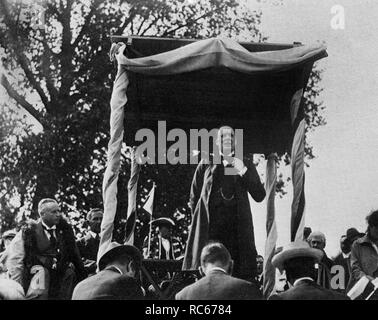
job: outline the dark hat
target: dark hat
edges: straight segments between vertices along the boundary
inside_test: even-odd
[[[346,239],[350,241],[353,240],[357,239],[355,238],[359,238],[365,235],[363,234],[365,233],[360,233],[356,228],[349,228],[346,232]]]
[[[135,246],[131,245],[123,245],[116,242],[111,242],[108,247],[104,254],[103,254],[99,260],[99,269],[100,271],[104,269],[111,261],[117,257],[125,254],[130,256],[140,264],[142,260],[142,255],[141,253]]]
[[[164,217],[162,217],[157,219],[156,219],[151,222],[152,223],[158,226],[169,226],[174,227],[175,225],[174,221],[172,219]]]

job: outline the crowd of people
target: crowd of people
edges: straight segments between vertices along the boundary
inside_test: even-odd
[[[302,240],[277,249],[272,261],[266,261],[256,251],[252,218],[248,195],[260,203],[265,197],[265,189],[252,162],[235,153],[236,139],[232,127],[224,126],[219,128],[216,143],[220,157],[221,163],[209,159],[198,164],[192,182],[189,200],[192,218],[187,241],[183,244],[171,235],[175,224],[170,218],[162,217],[150,222],[158,231],[157,235],[146,237],[143,248],[112,242],[99,254],[101,223],[104,212],[100,209],[92,209],[87,213],[88,231],[82,239],[76,239],[72,226],[62,213],[56,200],[50,198],[42,199],[38,206],[39,220],[30,220],[17,232],[10,230],[2,234],[3,249],[0,259],[1,278],[0,283],[0,298],[5,299],[153,299],[161,298],[174,299],[284,299],[350,299],[377,298],[375,293],[378,283],[378,211],[374,211],[367,216],[367,233],[361,233],[354,228],[349,228],[340,240],[340,254],[333,259],[329,258],[325,252],[326,238],[322,232],[305,228]],[[146,274],[146,260],[178,261],[180,270],[160,268]],[[269,289],[264,274],[268,262],[277,270],[275,288]]]
[[[171,231],[175,224],[170,218],[160,218],[153,222],[158,228],[157,238],[146,240],[141,251],[133,245],[125,245],[112,242],[97,262],[97,255],[100,239],[100,229],[103,213],[101,209],[90,210],[87,215],[88,227],[86,235],[82,238],[76,239],[72,227],[67,218],[63,218],[58,203],[53,199],[43,199],[37,207],[41,218],[37,221],[30,221],[18,231],[8,230],[2,234],[2,251],[0,257],[1,276],[0,283],[0,292],[2,299],[141,299],[154,298],[153,289],[141,280],[141,270],[144,259],[182,259],[178,254],[178,240],[171,237]],[[284,285],[277,285],[270,295],[268,299],[349,299],[347,293],[363,276],[372,281],[378,276],[378,210],[367,216],[367,232],[362,233],[350,227],[340,239],[340,253],[332,259],[325,253],[326,237],[322,232],[305,228],[303,241],[291,243],[276,250],[272,263],[278,274],[284,275]],[[199,276],[185,286],[176,286],[177,290],[171,297],[179,300],[204,299],[251,300],[263,298],[264,281],[263,276],[264,257],[257,255],[256,262],[257,275],[254,280],[248,281],[234,275],[235,261],[226,246],[218,241],[210,241],[201,250]],[[160,283],[172,279],[173,275],[166,272]]]

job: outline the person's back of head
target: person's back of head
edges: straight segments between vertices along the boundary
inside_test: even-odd
[[[108,263],[108,266],[113,265],[114,265],[118,267],[122,270],[123,274],[135,278],[137,277],[141,268],[141,260],[139,256],[135,255],[126,254],[122,254],[122,255],[116,257]]]
[[[316,273],[315,266],[315,262],[314,258],[310,257],[295,257],[286,261],[285,261],[283,266],[286,272],[286,276],[288,281],[292,284],[298,279],[304,277],[309,277],[313,279],[315,279]]]
[[[229,274],[233,273],[232,272],[233,266],[233,262],[230,254],[226,247],[222,243],[218,242],[211,242],[205,246],[202,250],[201,255],[201,260],[200,258],[201,263],[200,272],[205,275],[208,275],[209,272],[216,267],[222,269]]]

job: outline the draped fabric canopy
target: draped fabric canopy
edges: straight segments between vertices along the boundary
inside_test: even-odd
[[[126,142],[134,145],[133,134],[140,127],[150,128],[156,132],[157,120],[167,120],[167,131],[171,128],[181,128],[186,131],[197,128],[212,128],[226,123],[236,128],[244,128],[244,141],[249,151],[265,153],[290,151],[290,145],[295,146],[294,155],[291,149],[296,164],[295,175],[296,191],[303,188],[304,175],[297,173],[303,170],[304,131],[297,135],[298,141],[294,142],[293,138],[299,124],[303,122],[303,108],[300,103],[314,61],[327,56],[324,44],[288,46],[280,50],[264,50],[264,44],[259,45],[260,50],[253,52],[248,45],[243,45],[230,39],[216,38],[197,41],[184,42],[172,50],[161,52],[166,42],[153,39],[155,55],[144,55],[142,49],[148,46],[148,40],[139,42],[130,38],[132,42],[120,44],[115,56],[118,67],[111,100],[110,137],[108,148],[108,161],[103,183],[104,212],[99,253],[100,258],[112,237],[114,219],[117,206],[117,186],[121,149],[124,138],[124,124],[126,129]],[[297,213],[298,203],[293,210]]]
[[[237,72],[246,73],[273,72],[277,72],[290,69],[307,62],[316,60],[325,56],[325,47],[322,43],[309,46],[299,46],[284,50],[253,52],[249,51],[237,42],[226,38],[212,38],[192,43],[167,52],[145,57],[130,59],[125,56],[122,49],[117,57],[118,63],[127,71],[149,75],[163,75],[178,74],[216,67],[225,67]]]

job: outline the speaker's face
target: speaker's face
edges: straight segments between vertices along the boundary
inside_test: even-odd
[[[228,155],[235,151],[235,140],[234,131],[231,127],[225,126],[220,128],[218,132],[217,143],[218,147],[224,155]]]

